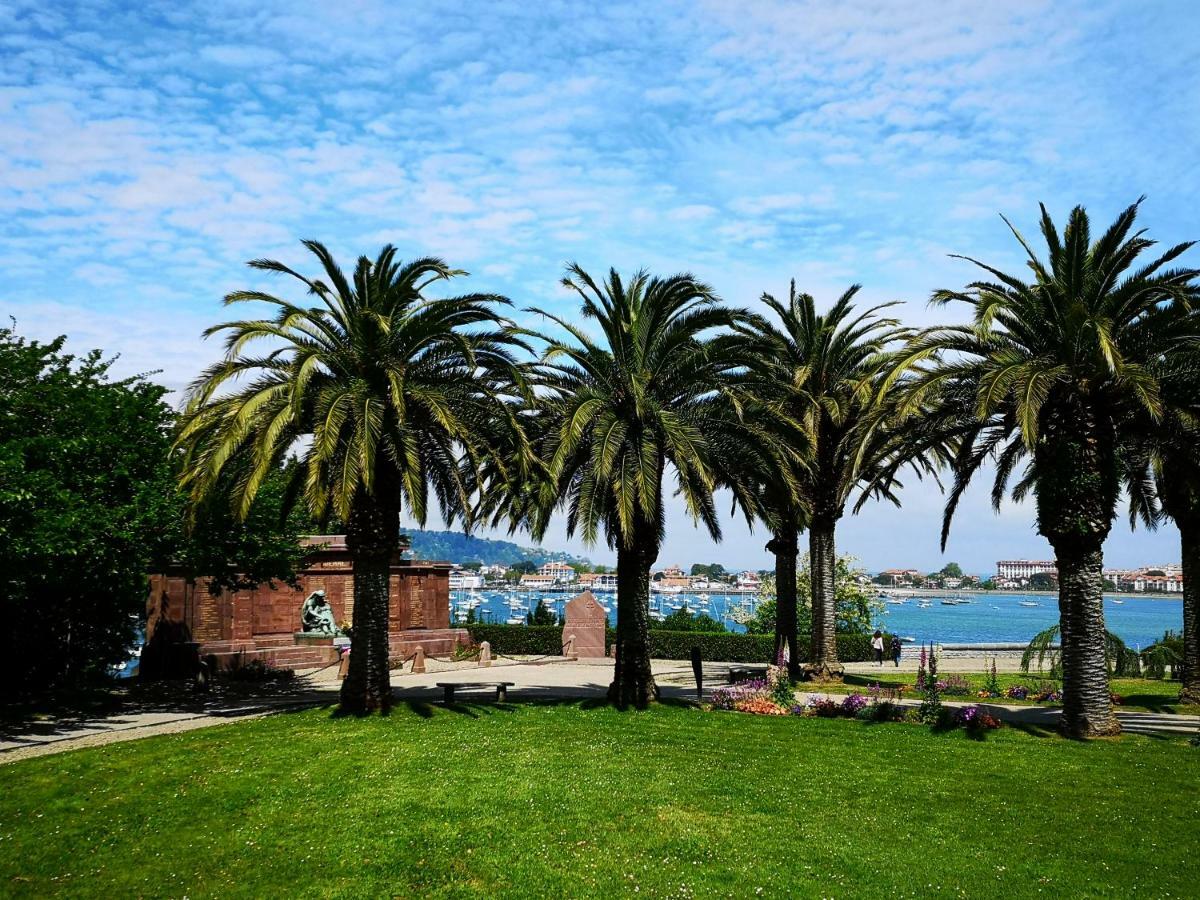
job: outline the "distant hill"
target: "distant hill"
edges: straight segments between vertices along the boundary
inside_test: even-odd
[[[420,559],[449,561],[458,563],[477,562],[490,565],[498,564],[509,565],[528,560],[539,566],[548,561],[559,561],[571,564],[590,564],[589,560],[563,552],[536,547],[523,547],[513,542],[475,537],[455,531],[414,530],[406,533],[411,537],[413,558]]]

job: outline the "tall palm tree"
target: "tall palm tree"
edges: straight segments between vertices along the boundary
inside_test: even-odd
[[[872,496],[896,502],[897,472],[907,462],[919,473],[933,470],[937,454],[921,455],[923,444],[914,440],[919,422],[896,415],[896,399],[906,374],[896,367],[894,347],[911,335],[897,320],[879,315],[890,303],[856,313],[852,301],[861,286],[851,286],[826,314],[818,314],[813,296],[797,292],[793,280],[786,303],[766,293],[761,298],[774,314],[774,322],[762,320],[740,329],[751,364],[752,393],[779,413],[781,422],[800,431],[791,444],[805,443],[796,473],[799,503],[777,521],[787,525],[786,533],[777,536],[776,546],[792,554],[801,512],[807,518],[812,591],[812,629],[807,674],[816,678],[839,678],[843,670],[836,656],[835,529],[854,493],[859,492],[855,512]],[[781,602],[795,604],[793,576],[793,595]],[[777,589],[784,585],[780,574]]]
[[[385,246],[373,261],[361,256],[349,279],[321,243],[304,241],[321,265],[322,276],[311,279],[274,260],[252,260],[250,267],[295,278],[314,300],[310,307],[255,290],[234,291],[225,303],[260,302],[276,308],[271,318],[234,320],[208,329],[205,336],[224,333],[226,354],[193,384],[177,441],[185,456],[182,483],[197,504],[218,489],[222,472],[235,465],[244,470],[230,499],[239,515],[246,515],[263,480],[287,454],[299,451],[302,461],[289,497],[303,496],[312,515],[322,521],[332,515],[345,522],[354,568],[354,644],[340,699],[344,709],[358,713],[388,707],[391,697],[388,662],[388,580],[390,564],[399,551],[399,516],[403,508],[419,523],[426,522],[431,488],[447,522],[470,515],[470,472],[490,451],[479,435],[496,431],[498,422],[516,423],[505,396],[514,367],[504,321],[494,309],[508,300],[488,293],[433,300],[424,295],[430,284],[464,274],[431,257],[400,263],[392,246]],[[248,347],[262,340],[272,349],[264,355],[250,355]]]
[[[582,299],[581,317],[598,328],[595,337],[567,318],[534,309],[561,329],[563,337],[525,331],[545,345],[543,354],[526,375],[536,401],[527,426],[545,464],[545,476],[534,489],[506,485],[509,515],[542,536],[556,507],[566,506],[568,534],[578,533],[590,544],[602,534],[617,554],[617,659],[609,697],[618,707],[644,707],[659,694],[651,672],[648,639],[649,578],[665,535],[664,478],[670,468],[689,513],[718,541],[722,535],[712,496],[718,481],[718,460],[730,457],[755,434],[755,425],[730,417],[726,388],[739,360],[721,337],[709,334],[744,321],[746,314],[720,305],[710,288],[686,274],[661,279],[640,271],[626,282],[614,269],[601,284],[574,263],[562,283]],[[728,485],[748,503],[750,488],[735,476]]]
[[[1189,324],[1185,326],[1190,334],[1180,340],[1170,352],[1160,355],[1154,367],[1165,401],[1163,415],[1156,421],[1146,416],[1122,424],[1131,438],[1124,454],[1131,524],[1140,519],[1149,527],[1155,527],[1164,516],[1172,520],[1179,530],[1183,587],[1183,648],[1180,700],[1200,704],[1200,314],[1195,307],[1180,311]]]
[[[986,460],[996,460],[993,502],[999,506],[1014,468],[1028,457],[1025,475],[1012,492],[1018,498],[1033,490],[1039,532],[1050,541],[1057,559],[1064,690],[1063,730],[1075,737],[1116,733],[1120,729],[1112,710],[1105,661],[1105,632],[1102,599],[1102,546],[1114,518],[1120,486],[1123,425],[1140,417],[1160,421],[1165,406],[1154,362],[1171,348],[1187,326],[1180,312],[1194,288],[1195,270],[1165,268],[1191,245],[1181,243],[1134,269],[1135,260],[1155,243],[1133,228],[1140,200],[1126,209],[1098,240],[1091,241],[1088,215],[1076,206],[1061,236],[1043,205],[1040,226],[1049,254],[1045,263],[1014,227],[1004,219],[1026,254],[1033,279],[1029,282],[964,256],[991,277],[960,289],[936,291],[932,303],[964,302],[973,311],[973,324],[930,329],[912,343],[907,359],[941,358],[912,399],[939,394],[946,416],[958,416],[965,428],[943,526],[943,547],[959,497]]]

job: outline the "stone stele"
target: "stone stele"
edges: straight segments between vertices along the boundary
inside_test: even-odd
[[[606,612],[590,591],[586,591],[566,603],[564,613],[564,625],[562,635],[562,642],[565,649],[569,644],[571,648],[570,655],[579,658],[603,658],[605,654],[605,631],[607,620]]]

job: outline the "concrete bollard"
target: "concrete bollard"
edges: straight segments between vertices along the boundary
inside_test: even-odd
[[[490,667],[492,663],[490,643],[487,641],[483,641],[480,646],[479,667]]]
[[[425,661],[425,650],[419,646],[415,652],[412,667],[411,674],[423,674],[426,672]]]

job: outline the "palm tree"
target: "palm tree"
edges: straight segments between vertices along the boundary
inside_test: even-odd
[[[726,390],[739,359],[723,339],[706,334],[745,321],[745,314],[720,305],[710,288],[686,274],[661,279],[640,271],[626,282],[613,269],[602,285],[573,263],[562,283],[582,299],[582,317],[599,328],[595,338],[569,319],[534,309],[566,333],[562,338],[530,331],[524,333],[544,343],[544,353],[526,375],[536,400],[526,425],[545,465],[545,474],[535,489],[503,484],[508,516],[541,537],[555,508],[566,507],[568,533],[593,544],[601,533],[617,554],[617,659],[609,699],[619,707],[644,707],[659,695],[651,672],[648,639],[649,579],[665,533],[663,482],[669,465],[689,513],[718,541],[722,535],[713,500],[720,459],[729,459],[755,432],[755,425],[731,418]],[[746,503],[750,489],[734,475],[728,484]]]
[[[751,363],[752,393],[778,413],[778,421],[800,433],[789,439],[802,463],[795,468],[799,503],[775,518],[786,529],[772,542],[788,556],[796,552],[797,526],[807,518],[812,591],[812,630],[806,675],[818,678],[839,678],[843,670],[836,657],[835,528],[854,492],[859,491],[855,512],[872,496],[896,502],[897,472],[907,462],[918,472],[933,471],[937,453],[921,457],[922,442],[914,440],[920,422],[893,415],[905,373],[895,367],[893,346],[911,335],[897,320],[878,315],[889,303],[856,314],[852,301],[861,286],[851,286],[826,314],[818,314],[811,294],[797,293],[793,280],[786,304],[765,293],[761,299],[773,311],[777,325],[763,320],[741,329]],[[780,594],[777,603],[789,603],[795,616],[794,576],[789,597]],[[779,590],[787,580],[781,573],[776,579]]]
[[[1033,489],[1039,531],[1054,547],[1060,580],[1059,602],[1064,686],[1063,730],[1075,737],[1116,733],[1120,729],[1112,710],[1105,663],[1105,632],[1102,599],[1102,546],[1114,518],[1120,486],[1123,425],[1141,418],[1160,421],[1165,406],[1154,362],[1178,340],[1187,326],[1180,310],[1194,289],[1195,270],[1164,268],[1191,245],[1180,244],[1134,270],[1134,261],[1153,244],[1142,231],[1132,232],[1140,201],[1127,208],[1098,240],[1091,242],[1087,213],[1076,206],[1061,236],[1043,205],[1040,226],[1050,257],[1044,263],[1010,222],[1004,220],[1026,253],[1033,280],[1028,282],[965,256],[991,277],[960,289],[935,291],[932,303],[962,302],[972,308],[973,324],[929,329],[907,351],[910,362],[939,356],[939,362],[911,395],[913,402],[938,395],[945,415],[958,418],[964,429],[943,526],[943,547],[960,494],[987,459],[996,460],[993,503],[999,506],[1015,466],[1028,457],[1025,475],[1012,492],[1018,499]]]
[[[1124,455],[1131,524],[1140,519],[1149,527],[1155,527],[1164,515],[1174,522],[1180,534],[1183,587],[1183,652],[1180,701],[1200,704],[1200,352],[1200,323],[1196,309],[1183,311],[1190,334],[1177,342],[1171,352],[1160,355],[1154,368],[1166,401],[1162,415],[1156,422],[1148,417],[1123,424],[1131,439]]]
[[[302,458],[289,497],[302,496],[318,522],[333,516],[346,523],[348,546],[354,562],[354,646],[341,695],[342,708],[358,713],[389,706],[388,627],[389,568],[399,549],[399,516],[403,508],[420,524],[426,522],[431,488],[446,521],[469,519],[471,471],[490,451],[478,435],[495,432],[498,422],[516,423],[504,394],[514,371],[509,338],[494,307],[509,301],[486,293],[434,300],[423,295],[432,283],[464,274],[431,257],[400,263],[392,246],[385,246],[374,261],[361,256],[349,280],[321,243],[304,241],[323,268],[321,278],[309,278],[271,259],[251,261],[251,268],[292,276],[317,302],[308,307],[259,291],[234,291],[225,303],[262,302],[276,308],[272,318],[236,320],[207,329],[206,336],[225,332],[225,358],[207,369],[193,385],[176,444],[184,453],[183,485],[197,504],[218,489],[221,473],[235,464],[245,470],[230,498],[236,512],[244,517],[264,479],[286,455],[298,450]],[[273,348],[265,355],[249,355],[248,346],[263,339]]]

